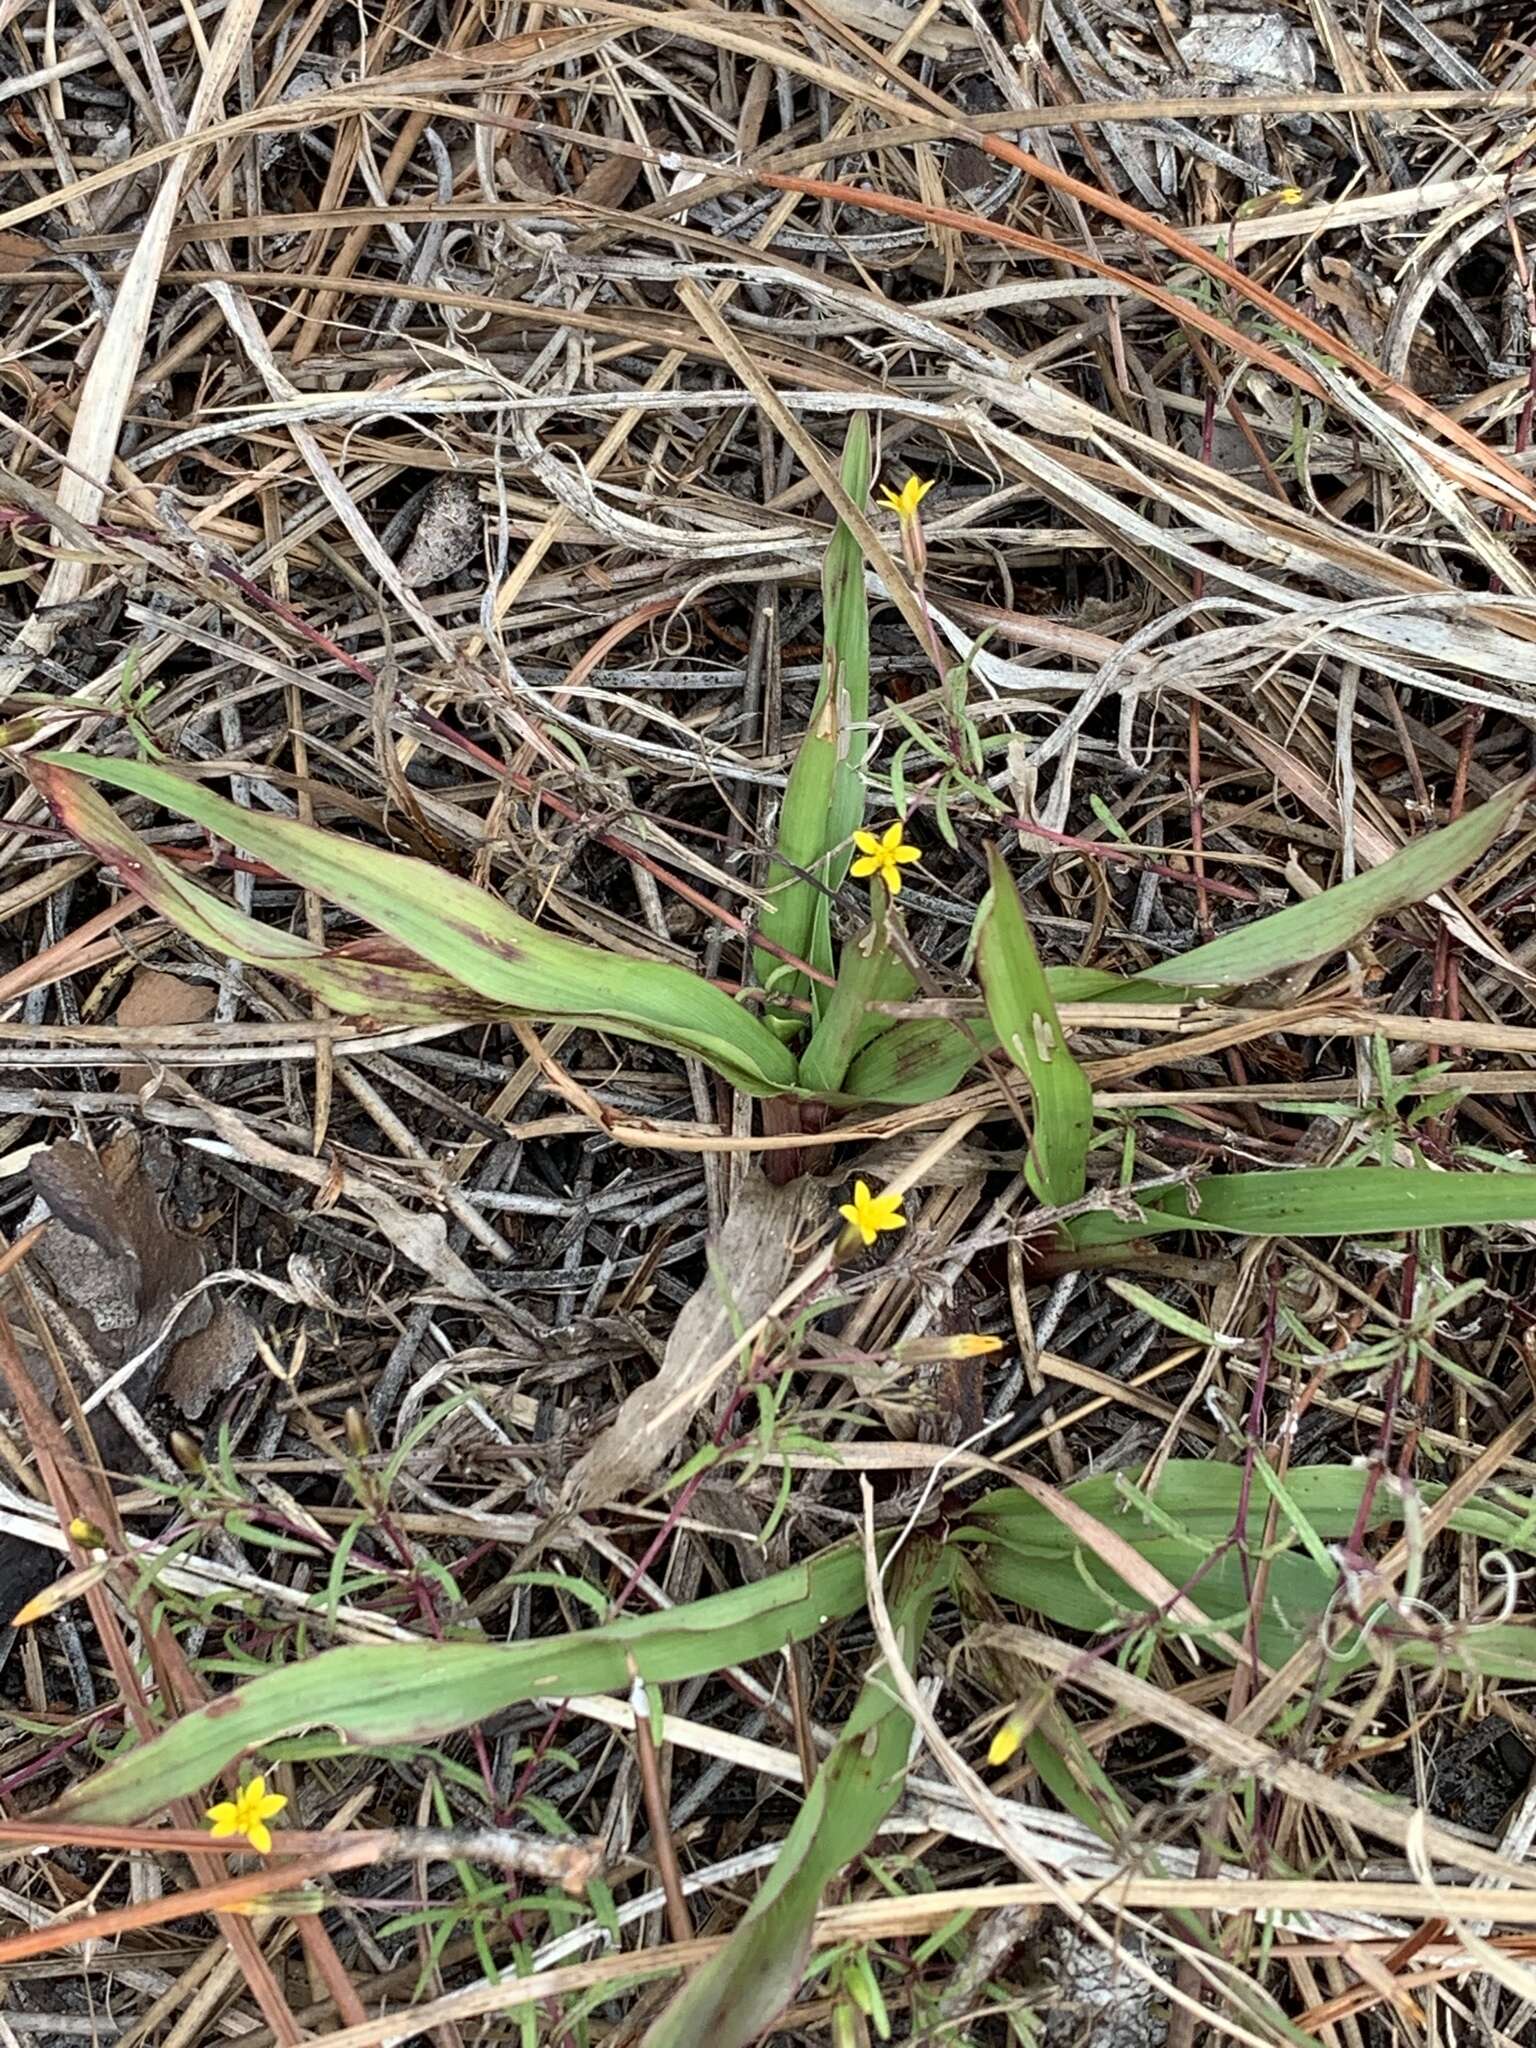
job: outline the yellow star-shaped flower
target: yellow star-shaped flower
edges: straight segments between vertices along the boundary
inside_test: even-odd
[[[289,1803],[284,1795],[266,1792],[264,1777],[259,1774],[240,1787],[233,1800],[221,1802],[205,1810],[213,1838],[244,1836],[258,1854],[266,1855],[272,1849],[272,1834],[266,1823]]]
[[[916,519],[921,501],[933,487],[933,479],[924,480],[910,474],[899,492],[883,487],[880,493],[881,501],[889,509],[897,513],[904,522]]]
[[[873,1194],[865,1181],[860,1179],[855,1182],[853,1200],[839,1207],[839,1213],[859,1234],[865,1247],[873,1245],[880,1233],[905,1228],[908,1220],[901,1212],[904,1198],[900,1193]]]
[[[865,830],[858,830],[853,834],[854,843],[861,857],[852,861],[851,872],[855,878],[879,877],[893,897],[899,893],[902,879],[900,870],[903,865],[920,861],[922,856],[918,848],[903,841],[903,823],[899,819],[880,836]]]

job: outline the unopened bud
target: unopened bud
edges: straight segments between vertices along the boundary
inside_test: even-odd
[[[201,1477],[207,1468],[201,1447],[189,1433],[180,1429],[173,1429],[169,1437],[169,1447],[178,1466],[189,1476]]]
[[[347,1442],[353,1456],[361,1460],[369,1456],[373,1447],[367,1421],[362,1411],[354,1405],[345,1410],[344,1425]]]

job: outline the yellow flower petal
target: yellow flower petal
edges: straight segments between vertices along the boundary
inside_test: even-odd
[[[988,1753],[988,1764],[995,1767],[1006,1763],[1022,1745],[1025,1732],[1024,1724],[1017,1715],[1010,1715],[993,1736]]]
[[[858,1234],[866,1247],[872,1245],[881,1232],[905,1227],[906,1219],[900,1213],[902,1198],[899,1194],[874,1194],[865,1180],[856,1180],[852,1201],[839,1206],[839,1213]]]
[[[874,833],[864,829],[857,829],[853,834],[854,846],[863,854],[877,860],[881,852],[882,842]]]
[[[880,491],[881,502],[906,522],[915,519],[922,500],[933,487],[933,479],[925,480],[910,474],[899,492],[886,487]]]
[[[267,1791],[264,1775],[257,1774],[240,1787],[232,1800],[220,1802],[205,1810],[214,1839],[243,1836],[258,1854],[267,1854],[272,1846],[272,1834],[265,1823],[288,1805],[287,1795]]]

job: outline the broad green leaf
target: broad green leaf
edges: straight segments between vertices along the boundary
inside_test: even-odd
[[[936,1100],[958,1087],[971,1067],[998,1046],[997,1034],[986,1017],[970,1018],[962,1024],[936,1017],[901,1020],[854,1059],[843,1083],[843,1095],[849,1099],[913,1105]],[[1157,1000],[1161,992],[1147,982],[1130,982],[1108,971],[1055,966],[1046,970],[1046,983],[1055,1003],[1120,999],[1132,990],[1139,1000]]]
[[[1155,1487],[1144,1504],[1118,1475],[1100,1475],[1065,1488],[1071,1502],[1141,1545],[1137,1530],[1176,1529],[1198,1548],[1209,1549],[1234,1531],[1243,1490],[1241,1466],[1207,1459],[1173,1459],[1160,1468]],[[1344,1539],[1354,1527],[1365,1481],[1363,1469],[1352,1464],[1293,1467],[1285,1478],[1281,1498],[1286,1505],[1277,1539],[1282,1543],[1301,1541],[1301,1524],[1324,1544]],[[1045,1505],[1017,1489],[1003,1489],[986,1496],[967,1512],[966,1525],[1037,1562],[1071,1554],[1074,1537]],[[1479,1497],[1456,1510],[1449,1525],[1454,1532],[1479,1536],[1501,1548],[1536,1556],[1536,1502],[1513,1505]],[[1368,1530],[1394,1526],[1402,1517],[1393,1489],[1382,1485],[1373,1500]],[[1269,1493],[1257,1484],[1249,1490],[1247,1534],[1257,1542],[1268,1517]],[[1420,1482],[1417,1489],[1426,1507],[1433,1507],[1445,1490],[1438,1482]]]
[[[1192,1188],[1159,1188],[1146,1194],[1139,1221],[1104,1212],[1081,1216],[1070,1226],[1074,1242],[1083,1246],[1115,1244],[1172,1230],[1228,1231],[1259,1236],[1342,1236],[1454,1227],[1536,1222],[1536,1176],[1517,1173],[1466,1173],[1404,1167],[1315,1167],[1209,1176]]]
[[[977,966],[990,1018],[1002,1049],[1027,1078],[1032,1099],[1034,1127],[1025,1168],[1026,1179],[1041,1203],[1057,1208],[1079,1200],[1086,1186],[1086,1159],[1092,1135],[1092,1088],[1069,1048],[1018,892],[997,848],[988,846],[991,894],[978,919]]]
[[[830,974],[832,967],[828,898],[844,881],[851,856],[850,837],[863,819],[870,672],[868,610],[862,551],[851,531],[840,521],[826,553],[823,571],[824,651],[822,675],[808,728],[790,773],[778,827],[777,858],[770,865],[759,932],[778,946]],[[842,486],[855,506],[864,507],[871,477],[868,420],[856,414],[848,426],[841,471]],[[806,977],[788,972],[776,955],[759,948],[754,963],[759,981],[784,999],[806,994]],[[793,1012],[779,1010],[778,1027],[787,1034],[800,1023]]]
[[[852,1100],[900,1105],[933,1102],[957,1088],[971,1067],[997,1044],[996,1034],[986,1019],[971,1020],[964,1026],[937,1017],[900,1020],[856,1056],[843,1079],[842,1093]]]
[[[198,822],[298,884],[368,922],[463,986],[493,1003],[533,1017],[563,1018],[700,1057],[746,1093],[774,1095],[794,1086],[795,1059],[763,1024],[703,977],[669,964],[622,957],[548,933],[512,911],[500,898],[426,862],[359,843],[328,830],[247,810],[219,797],[191,776],[157,764],[62,754],[39,756],[43,768],[64,768],[145,796]]]
[[[1249,987],[1257,981],[1346,948],[1375,922],[1406,906],[1425,901],[1474,864],[1500,837],[1532,790],[1532,778],[1525,778],[1448,826],[1415,838],[1376,868],[1218,938],[1179,957],[1159,962],[1155,980],[1164,988],[1213,990]],[[1142,985],[1133,985],[1140,1000]]]
[[[864,1852],[902,1792],[912,1732],[911,1718],[877,1663],[870,1674],[836,1745],[820,1767],[769,1874],[722,1951],[700,1967],[643,2038],[641,2048],[740,2048],[757,2039],[794,1995],[809,1959],[815,1916],[826,1886]],[[935,1600],[949,1573],[949,1559],[933,1540],[920,1537],[897,1557],[890,1596],[891,1621],[908,1668],[914,1665]]]
[[[1087,1635],[1124,1624],[1146,1613],[1146,1600],[1095,1557],[1080,1548],[1043,1558],[1000,1543],[985,1550],[976,1569],[992,1595]],[[1248,1585],[1236,1550],[1214,1550],[1156,1532],[1122,1530],[1143,1557],[1189,1597],[1215,1627],[1240,1634],[1249,1605]],[[1269,1561],[1268,1596],[1259,1629],[1260,1651],[1266,1662],[1283,1663],[1324,1612],[1337,1586],[1337,1573],[1320,1570],[1309,1557],[1289,1550]]]
[[[340,1015],[365,1017],[395,1027],[463,1018],[468,1023],[498,1014],[497,1008],[427,963],[381,957],[381,948],[334,953],[277,927],[262,924],[192,879],[179,865],[138,836],[82,777],[46,759],[31,763],[31,777],[62,825],[152,907],[210,953],[227,956],[293,982]]]
[[[1074,1505],[1116,1530],[1216,1623],[1247,1612],[1249,1583],[1232,1539],[1242,1507],[1243,1475],[1238,1465],[1176,1459],[1163,1468],[1150,1499],[1140,1500],[1114,1475],[1089,1479],[1065,1489]],[[1084,1548],[1045,1506],[1016,1489],[987,1495],[971,1509],[956,1541],[980,1541],[976,1566],[989,1591],[1061,1625],[1092,1634],[1143,1612],[1145,1600]],[[1249,1489],[1245,1539],[1256,1547],[1264,1536],[1272,1490],[1284,1504],[1267,1570],[1265,1607],[1260,1622],[1260,1650],[1267,1661],[1281,1663],[1314,1628],[1337,1590],[1338,1572],[1323,1547],[1346,1539],[1355,1527],[1366,1476],[1358,1466],[1296,1467],[1272,1488],[1256,1483]],[[1482,1500],[1467,1504],[1450,1519],[1452,1531],[1480,1536],[1506,1550],[1536,1553],[1536,1517]],[[1469,1650],[1470,1667],[1482,1669],[1481,1656],[1536,1662],[1536,1629],[1524,1629]],[[1390,1488],[1381,1487],[1372,1502],[1367,1529],[1383,1530],[1401,1522],[1401,1509]],[[1427,1507],[1439,1499],[1444,1488],[1430,1483],[1419,1488]]]
[[[435,1642],[350,1645],[295,1660],[182,1717],[145,1745],[130,1750],[65,1795],[53,1811],[90,1823],[138,1820],[213,1781],[228,1765],[285,1737],[322,1728],[363,1749],[433,1741],[530,1699],[604,1694],[627,1688],[633,1667],[650,1685],[691,1678],[777,1652],[860,1609],[864,1599],[864,1560],[856,1542],[750,1585],[670,1610],[620,1620],[592,1629],[511,1644]]]
[[[902,1002],[915,988],[915,976],[887,942],[887,920],[891,914],[883,890],[876,891],[875,913],[871,924],[844,944],[836,986],[799,1061],[800,1087],[814,1094],[834,1094],[841,1086],[854,1054],[891,1027],[892,1020],[868,1008],[871,1001]]]

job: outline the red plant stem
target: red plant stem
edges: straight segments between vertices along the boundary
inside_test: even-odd
[[[1188,873],[1156,860],[1142,852],[1057,831],[1020,816],[1009,816],[1002,821],[1022,835],[1032,835],[1055,845],[1093,857],[1130,863],[1173,882],[1202,889],[1205,894],[1218,894],[1240,902],[1258,904],[1261,900],[1257,893],[1238,885],[1206,879],[1198,882]]]

